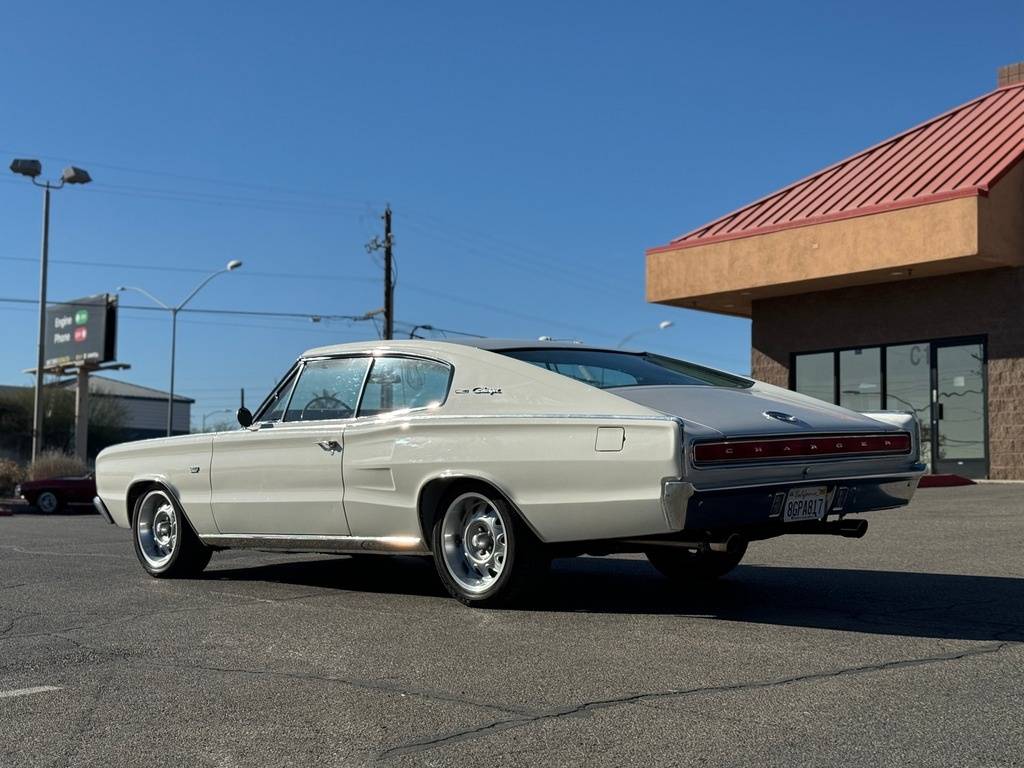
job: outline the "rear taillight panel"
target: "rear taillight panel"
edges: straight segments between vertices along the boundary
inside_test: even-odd
[[[717,441],[697,443],[693,448],[693,460],[696,465],[706,465],[824,457],[839,458],[849,456],[883,456],[908,455],[912,449],[912,438],[908,432],[881,434],[833,435],[805,436],[786,438],[760,438]]]

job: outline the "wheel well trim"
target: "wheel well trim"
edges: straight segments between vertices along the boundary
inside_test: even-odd
[[[476,471],[446,470],[425,477],[417,491],[416,502],[417,522],[424,541],[429,547],[432,540],[432,531],[425,526],[427,513],[433,514],[434,510],[424,509],[425,496],[430,486],[440,482],[447,489],[459,483],[479,483],[489,486],[503,498],[517,516],[538,540],[544,542],[545,540],[524,513],[513,496],[502,483],[487,473]]]
[[[137,498],[133,500],[133,491],[141,486],[157,486],[168,493],[177,507],[178,512],[183,516],[190,527],[195,530],[194,526],[188,516],[187,510],[182,503],[177,489],[165,475],[159,474],[134,476],[127,487],[125,496],[129,529],[134,526],[135,505]],[[132,500],[131,504],[127,503]]]

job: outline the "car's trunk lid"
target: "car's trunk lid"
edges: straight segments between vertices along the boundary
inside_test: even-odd
[[[894,427],[861,414],[787,390],[758,383],[748,388],[705,386],[663,386],[623,387],[607,390],[628,400],[679,418],[710,436],[715,432],[727,438],[805,434],[881,432],[894,431]]]

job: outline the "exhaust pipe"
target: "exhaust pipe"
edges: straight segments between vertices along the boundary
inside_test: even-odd
[[[723,541],[715,541],[709,542],[708,546],[711,551],[730,554],[738,554],[743,548],[746,542],[742,537],[736,534],[732,534]]]
[[[843,520],[838,523],[838,535],[849,538],[861,538],[866,534],[868,527],[868,521],[863,519],[853,519],[849,520]]]

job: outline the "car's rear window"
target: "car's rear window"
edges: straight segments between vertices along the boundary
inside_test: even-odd
[[[579,349],[549,348],[502,350],[502,354],[566,376],[602,389],[623,387],[670,385],[709,386],[745,388],[753,384],[750,380],[680,360],[653,354]]]

